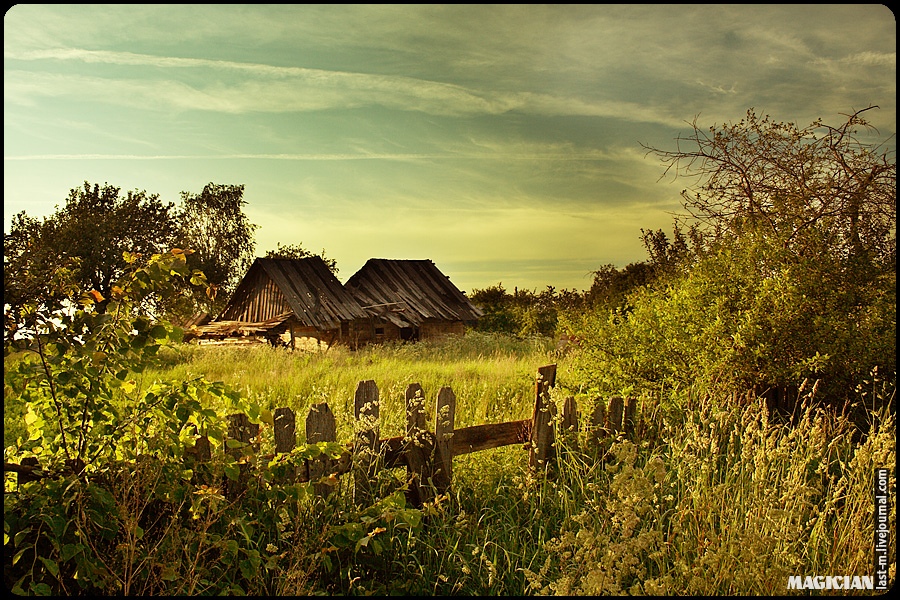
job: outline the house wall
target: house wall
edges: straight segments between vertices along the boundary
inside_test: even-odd
[[[417,339],[434,339],[449,335],[465,335],[465,324],[461,321],[427,321],[421,324],[417,331],[413,328],[401,328],[391,322],[375,318],[359,319],[343,324],[341,329],[322,331],[293,322],[295,347],[311,350],[324,349],[335,343],[349,346],[354,349],[368,344],[402,340],[413,341]],[[286,344],[290,344],[290,320],[284,324],[285,330],[281,337]]]
[[[419,328],[419,335],[420,339],[431,339],[451,335],[465,335],[465,324],[461,321],[424,321]]]
[[[229,320],[251,322],[257,322],[266,320],[292,310],[278,286],[258,270],[251,281],[252,286],[240,290],[241,296],[233,300],[232,304],[219,316],[218,320]]]

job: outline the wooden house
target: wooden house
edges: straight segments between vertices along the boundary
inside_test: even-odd
[[[346,343],[353,346],[372,337],[372,319],[351,294],[346,290],[320,257],[315,256],[301,259],[279,259],[257,258],[241,281],[224,309],[215,321],[199,328],[204,338],[226,337],[238,334],[260,336],[272,341],[281,339],[295,348],[302,341],[320,344]]]
[[[371,259],[345,283],[345,288],[373,318],[372,342],[395,339],[409,340],[426,339],[448,334],[464,334],[466,325],[474,324],[483,314],[436,266],[431,260],[407,260]]]

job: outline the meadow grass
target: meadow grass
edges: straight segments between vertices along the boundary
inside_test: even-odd
[[[276,526],[259,516],[253,542],[268,565],[244,587],[204,588],[260,594],[301,594],[618,595],[622,594],[783,595],[790,575],[872,575],[872,479],[874,467],[890,467],[890,489],[895,491],[896,431],[892,389],[884,409],[870,413],[871,426],[864,436],[849,419],[808,401],[792,426],[774,418],[760,399],[731,404],[696,390],[685,390],[680,409],[644,406],[644,417],[653,420],[653,438],[606,437],[598,447],[587,446],[587,430],[557,441],[560,459],[550,474],[530,470],[523,447],[513,446],[455,457],[451,492],[425,504],[421,526],[399,527],[395,509],[363,512],[349,500],[350,476],[342,477],[338,495],[300,505]],[[144,379],[205,377],[226,382],[270,408],[288,406],[303,413],[312,402],[329,401],[338,422],[338,441],[352,436],[352,398],[358,380],[374,379],[381,390],[382,436],[402,433],[404,393],[408,383],[420,382],[428,400],[429,423],[433,423],[433,400],[441,386],[451,384],[458,398],[457,427],[531,417],[536,367],[552,362],[566,363],[547,340],[471,334],[443,341],[373,347],[354,352],[336,347],[315,355],[263,347],[241,348],[183,346],[162,357],[162,364],[144,374]],[[369,528],[360,537],[381,540],[386,550],[376,554],[367,546],[340,554],[326,533],[355,523]],[[178,573],[175,582],[189,580],[217,551],[197,552],[190,572]],[[160,581],[154,593],[182,593],[188,588]],[[323,557],[341,555],[340,570],[323,569]],[[403,468],[385,472],[393,487],[402,484]],[[896,494],[891,493],[890,530],[896,531]],[[896,564],[896,536],[891,536],[890,565]],[[560,410],[564,393],[562,387],[551,395]],[[230,516],[224,531],[240,535]],[[175,540],[168,553],[185,545]]]
[[[235,347],[183,345],[164,354],[162,365],[147,372],[144,378],[183,379],[202,376],[211,381],[222,381],[270,410],[281,407],[292,408],[302,420],[312,404],[327,401],[336,418],[339,440],[349,439],[353,429],[353,405],[356,386],[360,381],[374,380],[379,390],[382,436],[388,437],[405,433],[405,391],[410,383],[420,383],[426,395],[426,414],[433,424],[435,400],[440,387],[451,386],[457,398],[456,427],[529,418],[533,407],[533,389],[537,368],[554,360],[552,341],[542,338],[519,339],[506,336],[472,332],[465,336],[413,344],[401,343],[371,346],[355,351],[338,345],[321,352],[304,352],[266,346]],[[298,427],[299,441],[304,441],[303,427]]]

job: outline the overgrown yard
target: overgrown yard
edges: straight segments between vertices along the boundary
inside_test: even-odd
[[[374,504],[360,507],[352,503],[352,475],[345,475],[328,501],[309,495],[305,485],[281,486],[258,480],[240,502],[228,502],[218,488],[193,485],[174,461],[145,462],[134,468],[103,467],[99,478],[46,480],[20,486],[6,501],[6,584],[24,592],[182,594],[357,594],[374,593],[515,595],[528,594],[786,594],[789,575],[872,574],[872,474],[875,467],[890,467],[890,489],[894,489],[896,422],[887,410],[871,415],[873,428],[864,436],[838,415],[808,407],[793,427],[783,425],[757,401],[735,406],[685,390],[681,410],[657,408],[649,397],[642,404],[644,418],[655,423],[653,439],[610,437],[595,448],[567,446],[553,477],[531,470],[522,447],[512,446],[456,457],[451,492],[417,509],[407,505],[400,490],[406,470],[385,471]],[[567,357],[556,355],[549,340],[475,334],[438,343],[373,347],[355,353],[338,347],[313,355],[263,347],[233,348],[176,345],[160,355],[161,364],[143,373],[145,387],[153,380],[219,379],[268,410],[287,405],[303,415],[310,404],[326,400],[335,412],[339,442],[353,439],[352,398],[357,381],[373,378],[381,391],[382,435],[399,435],[403,430],[404,389],[413,381],[424,386],[429,422],[433,422],[434,397],[441,386],[451,385],[458,398],[457,427],[531,418],[536,368],[551,361],[560,364],[554,402],[578,390],[567,387]],[[5,417],[9,435],[19,400],[7,394]],[[224,415],[227,401],[204,404]],[[891,531],[895,530],[895,496],[891,496]],[[891,393],[876,386],[861,395]],[[6,461],[17,459],[8,447]]]

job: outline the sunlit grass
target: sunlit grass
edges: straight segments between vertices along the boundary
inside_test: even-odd
[[[807,405],[793,425],[785,425],[755,399],[739,404],[690,389],[668,408],[644,404],[645,416],[653,421],[654,439],[607,438],[599,448],[586,446],[586,432],[556,444],[561,457],[550,476],[529,469],[526,449],[517,445],[455,457],[451,492],[425,505],[422,528],[395,531],[390,552],[351,564],[345,576],[322,572],[319,556],[327,545],[320,533],[349,509],[350,475],[343,477],[328,517],[316,503],[299,510],[304,519],[291,525],[298,533],[279,559],[288,571],[268,570],[247,590],[265,594],[288,590],[305,593],[391,593],[482,595],[672,595],[786,594],[789,575],[872,575],[872,478],[874,467],[890,467],[890,489],[895,489],[896,432],[892,387],[885,387],[888,409],[870,414],[871,428],[864,436],[848,418]],[[340,347],[313,354],[264,347],[181,347],[162,356],[162,364],[143,374],[145,386],[155,379],[185,379],[199,376],[228,383],[269,408],[289,406],[303,416],[310,403],[328,401],[336,415],[339,441],[352,439],[352,398],[358,381],[373,378],[381,391],[382,436],[398,435],[404,427],[404,393],[408,383],[419,382],[427,392],[429,423],[433,424],[433,403],[439,387],[450,384],[458,397],[457,427],[531,417],[536,368],[555,361],[565,373],[565,358],[554,354],[550,341],[472,334],[442,342],[377,346],[354,352]],[[259,548],[279,546],[280,533],[267,530],[260,516]],[[14,398],[5,411],[6,422],[18,418]],[[890,529],[895,532],[896,497],[891,494]],[[400,468],[387,473],[399,485],[406,471]],[[890,565],[896,564],[896,540],[891,538]],[[299,581],[291,584],[289,569],[299,569]],[[354,579],[364,562],[368,575]]]
[[[260,345],[247,347],[207,346],[182,346],[164,357],[165,366],[146,372],[145,379],[183,379],[202,376],[211,381],[222,381],[257,401],[264,408],[292,407],[302,419],[312,404],[326,401],[336,416],[339,439],[348,439],[352,432],[354,394],[359,381],[374,380],[379,388],[382,435],[401,435],[405,427],[405,391],[410,383],[420,383],[426,395],[426,415],[433,424],[435,398],[441,387],[450,385],[457,398],[456,427],[528,418],[533,408],[533,388],[537,368],[551,360],[552,342],[541,338],[521,340],[511,337],[473,332],[463,337],[433,342],[372,346],[356,351],[335,345],[324,352],[300,352]]]

